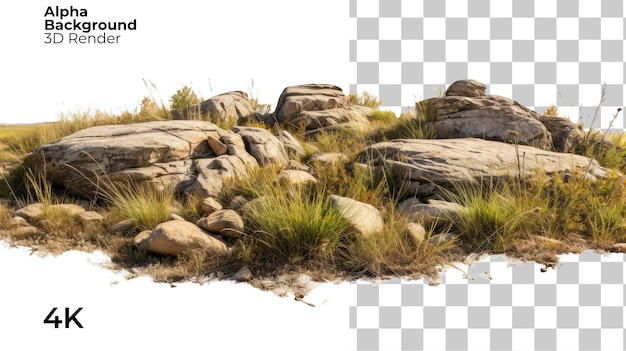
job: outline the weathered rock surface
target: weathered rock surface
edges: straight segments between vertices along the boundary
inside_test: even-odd
[[[218,196],[224,180],[245,174],[247,167],[257,167],[257,161],[246,152],[244,142],[238,134],[220,129],[212,123],[200,121],[159,121],[124,125],[112,125],[87,128],[55,142],[38,147],[31,155],[31,163],[35,174],[42,174],[54,184],[66,188],[68,193],[92,199],[98,191],[98,185],[109,180],[131,180],[137,183],[147,183],[159,188],[173,188],[179,191],[198,191],[206,196]]]
[[[323,165],[328,164],[340,162],[347,162],[348,158],[345,154],[336,152],[327,152],[325,153],[318,153],[311,156],[310,161],[311,164],[319,163]]]
[[[233,279],[238,282],[245,282],[250,281],[253,277],[252,271],[247,267],[245,266],[241,268],[233,275]]]
[[[83,212],[78,215],[82,221],[90,223],[102,223],[104,220],[104,216],[94,211],[86,211],[84,212]]]
[[[231,91],[210,98],[202,103],[191,106],[185,109],[172,110],[170,112],[173,120],[208,119],[213,122],[228,121],[236,121],[241,118],[248,118],[255,113],[248,96],[245,92],[239,91]]]
[[[148,237],[140,241],[140,245],[145,245],[146,250],[151,253],[172,256],[177,256],[181,255],[187,251],[199,249],[208,251],[217,255],[224,255],[228,252],[226,244],[192,223],[178,220],[174,220],[159,224],[151,233]]]
[[[325,84],[307,84],[303,85],[291,86],[284,89],[279,98],[274,115],[278,122],[290,122],[295,118],[299,117],[300,113],[304,111],[316,111],[334,109],[348,106],[347,98],[341,89],[335,85]]]
[[[423,241],[425,239],[426,235],[426,231],[424,227],[420,224],[418,223],[411,222],[406,225],[406,226],[403,234],[410,239],[418,243]]]
[[[284,146],[287,153],[290,159],[294,159],[299,156],[305,156],[305,151],[298,140],[292,135],[288,132],[282,129],[277,136],[277,137],[281,142]]]
[[[299,170],[283,170],[278,174],[277,178],[279,182],[284,182],[288,184],[295,185],[300,185],[308,183],[316,183],[318,180],[309,173],[305,171]]]
[[[209,215],[215,212],[223,209],[222,205],[214,198],[210,197],[204,198],[200,206],[201,213],[208,216]]]
[[[529,145],[548,150],[553,148],[551,135],[544,125],[539,121],[539,114],[508,98],[494,95],[488,96],[469,97],[461,96],[448,96],[440,98],[433,98],[426,100],[437,117],[433,124],[437,133],[437,137],[442,139],[457,138],[478,138],[525,145]]]
[[[464,207],[456,203],[432,199],[425,203],[420,202],[417,198],[412,197],[397,204],[397,210],[412,218],[412,219],[420,221],[424,226],[429,227],[436,224],[448,223],[456,219],[459,211]]]
[[[236,196],[231,200],[229,205],[231,209],[235,210],[239,210],[240,209],[248,203],[251,201],[249,200],[243,196],[239,195],[237,196]]]
[[[384,222],[380,213],[380,211],[371,205],[348,198],[334,195],[330,195],[329,198],[333,207],[339,210],[342,214],[351,224],[354,230],[366,237],[384,230]]]
[[[273,135],[266,129],[253,127],[243,127],[237,126],[232,128],[232,130],[241,136],[245,143],[247,151],[255,158],[259,165],[278,165],[281,167],[286,167],[289,163],[289,158],[285,148],[278,138]]]
[[[445,96],[457,96],[474,97],[478,97],[485,96],[486,87],[483,83],[473,80],[459,80],[450,85],[450,87],[445,91]]]
[[[27,220],[25,218],[17,216],[14,216],[10,218],[7,224],[8,224],[8,227],[13,227],[28,226],[29,224]]]
[[[196,224],[200,227],[210,232],[222,235],[223,236],[229,238],[235,237],[243,233],[244,229],[243,219],[233,210],[227,209],[214,212],[207,217],[201,218]]]
[[[518,154],[515,145],[492,141],[468,138],[464,139],[411,140],[401,139],[375,144],[366,148],[357,156],[357,160],[362,163],[377,166],[390,166],[394,176],[408,187],[409,192],[418,192],[420,183],[432,183],[442,185],[517,176],[520,168],[525,175],[535,175],[537,170],[550,174],[565,172],[582,174],[592,178],[604,178],[608,172],[594,160],[578,155],[553,152],[526,146],[518,146]]]
[[[4,230],[0,230],[0,236],[9,236],[16,239],[41,236],[46,235],[43,231],[36,227],[31,225],[24,225]]]
[[[362,130],[368,128],[370,123],[367,116],[371,111],[365,110],[369,108],[363,108],[355,106],[351,106],[343,108],[339,108],[317,111],[302,111],[298,117],[292,119],[290,123],[296,126],[304,126],[305,131],[305,135],[309,135],[322,132],[322,131],[331,132],[344,129],[353,130]]]
[[[133,242],[134,245],[141,250],[146,250],[147,248],[148,240],[147,240],[150,236],[152,232],[151,230],[144,230],[139,233],[134,237]]]
[[[284,89],[278,101],[275,111],[272,116],[274,120],[280,123],[288,123],[299,127],[303,127],[308,134],[315,133],[325,130],[329,131],[344,128],[363,128],[370,124],[367,116],[372,112],[369,108],[350,105],[347,98],[339,87],[327,84],[307,84],[305,85],[291,86]]]
[[[36,227],[31,225],[27,220],[22,217],[14,216],[7,221],[6,225],[0,232],[0,236],[6,236],[18,239],[32,237],[40,236],[45,235],[43,231]]]
[[[554,149],[559,152],[568,152],[575,149],[575,147],[584,139],[584,133],[577,125],[566,118],[554,116],[540,115],[539,120],[552,135]]]
[[[40,203],[35,203],[26,206],[17,210],[14,214],[15,216],[23,218],[28,221],[29,220],[34,219],[43,215],[44,209],[44,204]]]

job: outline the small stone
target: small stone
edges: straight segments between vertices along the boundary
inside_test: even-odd
[[[241,268],[233,275],[233,279],[237,281],[238,282],[246,282],[250,281],[253,277],[253,275],[251,271],[248,267],[245,266]]]
[[[126,231],[135,226],[134,221],[130,219],[126,219],[112,225],[108,230],[111,233],[115,233],[119,232]]]
[[[200,205],[200,209],[201,211],[204,215],[208,215],[212,214],[212,213],[223,209],[222,205],[214,198],[210,197],[208,197],[204,199]]]
[[[0,231],[0,236],[4,236],[11,237],[15,239],[20,239],[43,235],[43,232],[39,229],[33,226],[29,225],[24,225],[26,226],[22,226],[8,230],[4,230]]]
[[[408,223],[405,229],[404,234],[409,238],[410,238],[416,242],[420,242],[424,241],[426,235],[426,231],[424,227],[421,225],[417,223],[411,222],[412,223]]]
[[[379,210],[372,205],[364,203],[348,198],[334,195],[330,195],[329,198],[332,206],[339,210],[345,219],[346,219],[351,223],[354,230],[355,230],[365,237],[366,237],[384,230],[384,222]]]
[[[228,209],[217,211],[206,217],[200,219],[197,223],[198,226],[210,232],[218,234],[228,238],[233,238],[244,232],[244,226],[243,219],[233,210]]]
[[[150,230],[144,230],[135,236],[133,240],[133,244],[139,249],[144,251],[147,247],[147,240],[150,235],[153,232]]]
[[[16,216],[21,217],[28,221],[29,220],[37,218],[43,215],[44,209],[44,204],[40,203],[36,203],[24,207],[17,210],[14,214]]]
[[[69,216],[75,216],[80,215],[80,214],[85,212],[85,209],[79,205],[75,204],[54,204],[56,205],[51,205],[50,208],[53,211],[59,211],[63,212]]]
[[[279,182],[284,182],[291,185],[302,185],[308,183],[317,183],[317,179],[309,173],[305,171],[297,170],[283,170],[278,174],[277,178]]]
[[[614,245],[613,243],[613,248],[614,248],[616,252],[621,253],[626,253],[626,243],[615,243]]]
[[[227,146],[219,140],[211,136],[207,136],[207,140],[209,147],[217,157],[225,154],[227,154]]]
[[[430,240],[434,244],[446,244],[455,240],[458,236],[457,234],[453,233],[440,233],[442,234],[437,234],[432,236]]]
[[[15,216],[11,218],[10,218],[8,222],[8,226],[11,227],[15,227],[28,226],[30,225],[27,220],[22,217]]]
[[[236,196],[231,200],[230,205],[230,207],[235,210],[237,210],[241,208],[247,203],[249,202],[249,200],[242,196]]]
[[[347,162],[348,158],[345,154],[341,153],[333,152],[329,152],[327,153],[321,153],[315,154],[311,156],[310,163],[313,164],[317,162],[323,165],[331,163],[343,162]]]
[[[191,250],[201,249],[219,255],[227,255],[228,249],[225,243],[210,235],[199,227],[189,222],[177,220],[173,220],[159,224],[146,239],[146,250],[152,253],[171,256],[179,256]]]
[[[432,199],[425,203],[420,202],[417,198],[410,198],[398,204],[397,209],[404,214],[415,220],[421,221],[425,227],[429,227],[435,224],[447,223],[457,218],[458,214],[464,207],[456,203]]]
[[[102,215],[94,211],[86,211],[84,212],[79,214],[80,219],[84,221],[84,222],[101,223],[103,222],[104,218]]]
[[[173,213],[170,213],[168,220],[179,220],[184,221],[185,219],[181,216],[177,214]]]

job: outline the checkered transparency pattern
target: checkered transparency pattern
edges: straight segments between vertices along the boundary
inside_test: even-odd
[[[557,105],[561,113],[575,122],[583,122],[586,127],[607,128],[618,107],[625,103],[624,86],[626,82],[625,53],[626,23],[623,0],[350,0],[350,15],[356,27],[355,36],[350,42],[350,59],[355,65],[358,80],[349,88],[352,93],[370,92],[381,97],[384,107],[399,112],[413,108],[415,101],[439,95],[453,82],[460,79],[475,79],[487,85],[487,93],[510,97],[542,114],[549,105]],[[602,87],[606,83],[606,95],[596,118],[594,112],[600,103]],[[612,127],[616,129],[626,128],[621,114]]]
[[[595,350],[626,350],[624,323],[624,266],[626,256],[622,254],[603,255],[587,251],[580,255],[563,255],[559,267],[542,272],[541,266],[535,263],[517,263],[512,266],[501,256],[487,258],[469,266],[458,264],[456,269],[449,269],[442,275],[440,284],[432,286],[422,281],[388,280],[376,285],[363,281],[357,281],[357,305],[350,308],[350,327],[356,330],[356,350]]]

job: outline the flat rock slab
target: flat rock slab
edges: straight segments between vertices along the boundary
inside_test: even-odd
[[[538,171],[550,174],[565,172],[584,174],[592,179],[605,177],[608,171],[595,161],[583,156],[547,151],[527,146],[517,146],[499,142],[469,138],[467,139],[446,139],[426,140],[402,139],[374,144],[364,149],[357,157],[358,162],[374,166],[389,166],[394,176],[412,189],[416,188],[415,183],[432,183],[443,185],[517,176],[521,167],[525,175],[535,175]]]
[[[256,167],[256,161],[247,152],[241,136],[231,131],[224,130],[209,122],[181,120],[183,121],[161,121],[121,125],[107,125],[88,128],[54,142],[39,147],[31,154],[31,163],[35,175],[43,175],[54,184],[66,188],[69,194],[92,198],[97,194],[99,185],[110,180],[131,180],[137,183],[149,183],[159,188],[172,188],[183,190],[189,187],[193,189],[200,190],[208,196],[214,196],[221,188],[221,183],[216,186],[207,187],[205,183],[196,184],[200,172],[198,161],[214,165],[208,168],[223,170],[208,178],[211,183],[214,178],[220,180],[233,176],[232,166],[225,163],[241,165]]]

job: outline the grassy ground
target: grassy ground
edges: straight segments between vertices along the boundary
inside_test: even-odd
[[[57,253],[72,249],[92,250],[99,249],[108,253],[116,264],[140,274],[149,274],[158,280],[169,281],[202,276],[229,276],[243,266],[249,266],[257,276],[277,276],[290,272],[305,272],[319,279],[396,275],[415,277],[437,275],[439,268],[472,252],[500,253],[554,265],[558,253],[581,251],[586,248],[610,249],[614,243],[626,241],[626,184],[618,172],[624,172],[624,133],[596,134],[595,144],[610,139],[614,144],[597,148],[591,143],[577,152],[596,158],[602,165],[617,170],[609,179],[592,182],[574,174],[567,177],[545,178],[534,181],[515,178],[495,184],[460,184],[454,189],[443,189],[443,196],[466,207],[452,223],[427,226],[423,240],[406,234],[407,225],[413,220],[394,210],[403,190],[388,172],[376,173],[357,167],[346,167],[342,162],[329,165],[310,164],[317,183],[297,186],[278,182],[274,166],[250,171],[247,177],[227,183],[220,202],[227,207],[237,195],[253,201],[242,213],[246,230],[239,238],[229,240],[234,252],[229,258],[213,258],[202,252],[190,252],[176,259],[151,255],[133,245],[133,237],[142,230],[151,230],[174,214],[194,223],[201,215],[201,198],[126,184],[112,185],[100,201],[84,205],[105,215],[104,222],[92,222],[55,210],[55,203],[79,203],[78,199],[67,198],[47,183],[29,173],[23,157],[38,146],[94,125],[129,123],[168,118],[164,107],[144,99],[142,110],[113,115],[97,111],[68,114],[57,123],[26,126],[0,126],[0,161],[16,164],[17,168],[0,179],[0,237],[43,251]],[[429,125],[434,116],[426,102],[419,102],[414,111],[398,117],[389,111],[375,111],[370,118],[371,126],[367,130],[326,133],[305,137],[302,131],[284,126],[301,141],[307,153],[298,160],[309,164],[310,156],[317,150],[344,153],[351,159],[367,145],[397,138],[432,138],[437,136]],[[349,225],[328,203],[329,194],[349,197],[373,205],[380,210],[385,222],[385,230],[365,238],[354,234]],[[18,230],[11,218],[12,210],[30,203],[43,203],[43,216],[31,222],[37,230]],[[380,103],[374,96],[350,96],[351,102],[376,108]],[[439,241],[437,234],[457,234],[455,241]]]
[[[15,156],[11,151],[7,142],[11,139],[16,138],[22,138],[31,133],[40,125],[37,124],[17,125],[6,125],[0,124],[0,163],[5,162],[13,162],[18,161]]]

